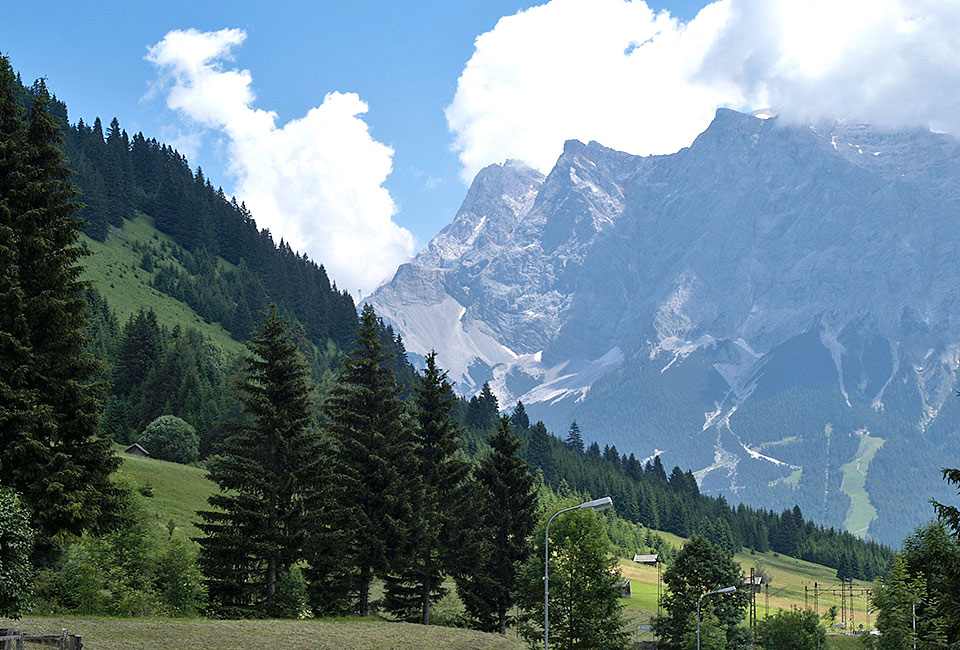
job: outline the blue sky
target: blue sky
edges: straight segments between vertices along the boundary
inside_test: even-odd
[[[242,27],[249,35],[234,64],[252,71],[258,106],[276,111],[282,122],[298,117],[320,102],[325,93],[336,90],[356,92],[371,108],[365,117],[375,138],[394,148],[394,170],[385,184],[401,208],[396,218],[424,243],[450,221],[465,193],[443,111],[453,98],[458,77],[473,51],[474,38],[494,27],[498,19],[539,3],[508,0],[396,2],[106,2],[35,2],[8,0],[0,4],[0,48],[28,81],[43,75],[57,95],[68,103],[71,120],[118,117],[125,129],[171,141],[177,122],[160,97],[141,100],[157,73],[144,58],[148,46],[158,42],[169,30],[191,28],[203,31]],[[201,165],[214,182],[230,190],[233,184],[210,137],[211,143],[191,156],[192,166]],[[704,2],[684,0],[653,4],[683,17],[692,17]]]
[[[500,0],[479,1],[266,3],[262,2],[34,2],[7,0],[0,4],[0,48],[28,82],[41,75],[69,108],[71,120],[118,117],[124,129],[181,145],[191,163],[229,193],[250,191],[256,219],[296,243],[351,285],[367,290],[453,218],[473,173],[482,166],[516,156],[547,172],[565,138],[596,139],[609,146],[639,154],[665,153],[686,145],[707,123],[717,105],[751,110],[769,102],[802,118],[844,112],[863,119],[953,127],[960,79],[957,52],[958,9],[947,7],[917,14],[906,0],[720,0],[703,11],[703,0],[650,0],[649,9],[639,0],[555,0],[516,19],[497,21],[541,3]],[[173,92],[197,90],[196,57],[172,44],[150,62],[144,55],[174,30],[195,30],[199,35],[237,29],[203,65],[208,77],[233,69],[250,71],[246,82],[256,99],[217,109],[209,93],[171,109]],[[312,156],[311,174],[354,149],[364,150],[347,167],[361,176],[347,198],[304,195],[301,208],[294,207],[303,178],[256,180],[258,155],[279,166]],[[342,150],[322,155],[307,149],[282,158],[282,127],[323,103],[328,92],[356,93],[329,104],[336,116],[310,132],[329,139],[343,126]],[[337,208],[365,227],[352,240],[345,231],[325,242],[324,231],[337,221]],[[241,123],[264,118],[263,110],[276,112],[275,124],[260,131],[258,150]],[[366,251],[358,241],[369,240],[378,222],[389,235]],[[273,205],[263,193],[292,193],[285,205]],[[384,264],[362,275],[354,269],[382,256]],[[347,171],[336,169],[331,184],[354,182]],[[271,210],[293,210],[293,217],[271,221]],[[311,227],[313,213],[331,212]],[[906,64],[891,70],[898,55]]]

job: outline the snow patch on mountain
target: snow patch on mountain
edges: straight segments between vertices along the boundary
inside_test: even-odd
[[[838,377],[840,391],[848,407],[852,407],[844,382],[842,363],[842,358],[845,351],[842,345],[838,340],[836,334],[829,331],[825,328],[822,328],[820,334],[821,341],[830,352],[831,357],[834,363]]]

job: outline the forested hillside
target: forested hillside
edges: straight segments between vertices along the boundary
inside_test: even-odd
[[[138,133],[130,140],[115,118],[104,135],[99,117],[91,127],[81,120],[65,129],[65,151],[86,205],[79,215],[87,222],[84,232],[94,239],[105,241],[113,228],[118,228],[141,212],[151,216],[158,231],[170,235],[178,245],[170,251],[174,260],[162,261],[162,251],[150,242],[141,242],[144,269],[155,273],[153,283],[159,290],[187,303],[206,320],[220,322],[237,340],[246,340],[257,314],[272,301],[303,324],[306,336],[317,345],[325,345],[328,338],[340,346],[350,343],[356,326],[356,311],[352,296],[332,285],[323,267],[294,251],[282,240],[276,245],[268,229],[260,230],[245,206],[213,186],[199,168],[192,173],[185,158],[169,147]],[[226,270],[217,265],[218,256],[236,267]],[[66,107],[58,103],[62,118],[66,124]]]
[[[827,528],[805,518],[799,506],[780,512],[729,504],[725,498],[701,494],[693,474],[675,466],[668,475],[658,456],[645,460],[619,453],[615,446],[584,445],[577,423],[573,423],[564,440],[550,434],[542,422],[531,423],[521,402],[512,409],[511,423],[525,445],[522,453],[529,463],[541,472],[547,485],[560,492],[571,489],[583,494],[612,496],[619,514],[630,521],[685,537],[701,535],[733,554],[746,547],[760,552],[773,551],[835,568],[840,576],[871,580],[884,573],[892,557],[890,549],[881,544],[864,541],[848,532]],[[483,434],[500,407],[486,384],[480,394],[469,401],[459,400],[459,414],[471,433],[466,446],[474,449],[482,444]]]
[[[104,433],[121,442],[134,442],[150,421],[165,413],[176,413],[200,432],[200,457],[209,455],[224,435],[219,423],[229,418],[231,386],[242,346],[230,344],[247,340],[258,314],[273,303],[297,325],[302,353],[310,362],[314,379],[320,382],[336,368],[339,356],[349,347],[358,324],[353,298],[330,282],[323,266],[295,252],[282,240],[276,245],[269,230],[259,228],[245,205],[227,197],[175,150],[139,133],[130,138],[114,118],[105,134],[98,117],[90,127],[81,120],[69,126],[66,105],[54,99],[49,109],[64,127],[64,150],[85,206],[80,212],[93,256],[84,260],[92,286],[87,293],[93,351],[102,363],[101,377],[106,383]],[[402,344],[387,327],[382,338],[403,359]],[[412,369],[397,361],[395,368],[407,387],[412,383]],[[137,305],[125,304],[131,292],[139,293]],[[169,308],[171,299],[184,307],[174,311]],[[223,331],[231,341],[210,333]]]

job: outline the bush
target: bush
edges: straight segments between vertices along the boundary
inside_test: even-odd
[[[207,593],[202,574],[197,563],[197,545],[171,535],[160,554],[154,574],[154,585],[159,595],[162,606],[167,615],[178,617],[197,617],[205,607]]]
[[[276,602],[277,610],[277,616],[281,618],[302,618],[309,610],[306,581],[300,568],[296,566],[278,575]]]
[[[164,460],[185,464],[195,462],[199,456],[199,437],[193,427],[182,419],[172,415],[162,415],[148,425],[138,441],[152,456]]]
[[[15,492],[3,488],[0,492],[0,617],[18,618],[30,595],[31,569],[30,557],[33,541],[33,535],[29,523],[29,516]]]
[[[824,632],[817,615],[811,610],[779,610],[771,616],[759,621],[757,625],[757,642],[765,650],[815,650],[818,646],[818,637],[825,648],[826,642]]]
[[[169,535],[160,527],[151,527],[139,504],[139,497],[131,486],[119,482],[120,507],[110,531],[97,536],[87,533],[64,548],[63,554],[56,565],[39,573],[34,584],[36,595],[33,610],[39,614],[66,614],[122,616],[194,616],[205,606],[206,592],[196,560],[196,545],[179,537]]]

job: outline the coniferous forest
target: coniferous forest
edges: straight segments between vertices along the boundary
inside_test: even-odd
[[[613,446],[585,445],[576,422],[558,436],[527,416],[523,404],[499,405],[488,384],[472,399],[458,398],[432,355],[420,373],[407,362],[402,340],[367,306],[359,316],[352,297],[331,283],[323,267],[257,227],[253,216],[169,147],[139,133],[130,138],[114,118],[105,132],[101,122],[69,124],[66,106],[50,96],[42,81],[25,88],[5,57],[0,59],[0,426],[4,521],[29,521],[12,549],[29,559],[32,593],[0,603],[8,615],[27,607],[52,612],[279,617],[373,612],[373,584],[385,585],[381,606],[398,619],[430,623],[432,606],[455,584],[466,609],[462,624],[502,633],[512,623],[518,570],[533,549],[528,539],[541,515],[537,499],[613,497],[617,514],[601,516],[603,533],[623,557],[653,547],[669,558],[671,552],[639,527],[702,537],[730,554],[745,548],[794,556],[835,568],[839,577],[872,580],[888,570],[892,550],[807,520],[798,507],[780,512],[749,508],[701,494],[691,472],[621,453]],[[155,291],[178,300],[247,345],[242,355],[229,354],[188,324],[165,326],[148,305],[122,322],[101,292],[81,279],[85,237],[104,242],[136,215],[148,215],[165,239],[137,244]],[[111,476],[120,463],[111,444],[148,440],[174,460],[201,464],[221,490],[199,516],[200,544],[174,536],[150,539],[133,489]]]

